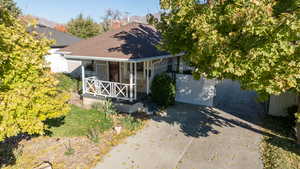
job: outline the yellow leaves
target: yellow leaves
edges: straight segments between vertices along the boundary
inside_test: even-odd
[[[25,31],[27,30],[16,19],[10,18],[11,24],[0,23],[0,67],[1,71],[0,76],[1,81],[0,86],[0,98],[1,102],[0,107],[0,141],[7,137],[14,136],[21,132],[27,132],[31,134],[42,134],[45,127],[43,123],[44,119],[58,117],[67,113],[70,109],[67,103],[69,96],[67,93],[61,93],[57,88],[57,82],[49,70],[44,68],[44,62],[43,57],[48,51],[50,42],[45,39],[37,39]],[[6,16],[0,16],[0,19]]]
[[[260,1],[256,0],[252,0],[250,1],[256,5],[260,5]]]

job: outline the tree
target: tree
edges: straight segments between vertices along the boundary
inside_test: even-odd
[[[42,57],[47,54],[50,45],[50,41],[39,36],[35,36],[27,32],[27,29],[21,24],[19,20],[9,15],[8,11],[4,8],[0,8],[0,92],[0,141],[8,137],[15,136],[20,133],[37,134],[42,134],[47,127],[43,122],[47,119],[60,117],[69,111],[69,107],[67,103],[69,97],[67,93],[58,90],[57,87],[58,82],[50,71]]]
[[[53,28],[61,32],[67,32],[67,30],[65,26],[63,25],[57,25]]]
[[[152,19],[161,33],[163,38],[161,48],[173,53],[186,52],[185,59],[191,66],[197,67],[193,75],[198,80],[202,75],[211,78],[223,79],[226,78],[239,81],[243,89],[255,90],[263,99],[270,95],[278,95],[287,91],[293,91],[299,94],[300,90],[300,50],[299,46],[300,38],[300,0],[211,0],[206,3],[204,1],[188,0],[161,0],[161,7],[168,12],[162,14],[160,21]],[[300,129],[298,137],[300,137]]]
[[[105,16],[103,18],[103,28],[105,32],[110,30],[112,25],[112,22],[115,20],[120,20],[123,14],[119,10],[107,9],[105,12]]]
[[[86,17],[86,18],[81,14],[79,14],[77,18],[73,19],[67,23],[67,31],[73,35],[78,37],[85,38],[85,39],[88,38],[98,35],[103,32],[101,25],[93,21],[94,20],[90,17]]]
[[[12,0],[0,0],[0,7],[6,8],[10,13],[12,16],[16,17],[20,15],[21,13],[21,9],[17,7],[16,3]]]

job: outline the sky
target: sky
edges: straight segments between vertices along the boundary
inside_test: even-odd
[[[76,17],[79,13],[83,13],[86,16],[91,16],[95,21],[99,22],[104,15],[106,9],[117,9],[123,12],[129,12],[129,15],[133,16],[134,15],[143,16],[149,13],[154,13],[159,11],[159,0],[14,0],[17,4],[22,10],[24,14],[30,14],[36,16],[45,18],[51,21],[54,21],[60,23],[66,23],[72,18]]]

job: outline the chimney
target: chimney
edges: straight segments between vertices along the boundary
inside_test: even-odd
[[[112,22],[111,29],[114,30],[121,28],[121,22],[118,20],[113,20]]]

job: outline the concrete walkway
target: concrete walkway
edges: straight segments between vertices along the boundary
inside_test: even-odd
[[[97,165],[95,169],[259,169],[263,168],[259,153],[259,144],[262,133],[259,128],[259,118],[256,107],[250,107],[246,109],[240,106],[230,109],[224,108],[227,112],[218,109],[178,103],[167,110],[168,115],[164,117],[153,117],[147,127],[134,136],[128,138],[125,143],[117,146]]]

